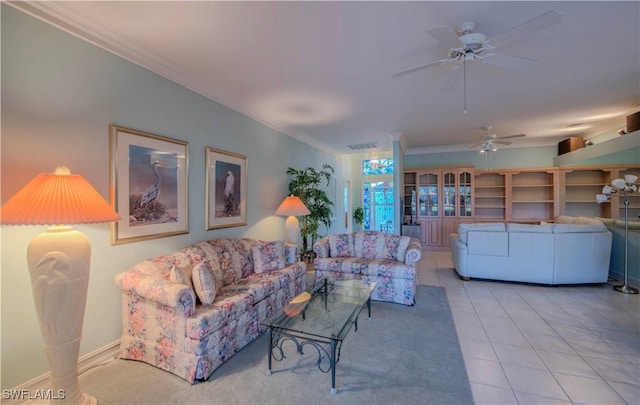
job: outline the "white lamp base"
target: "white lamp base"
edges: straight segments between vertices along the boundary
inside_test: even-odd
[[[82,233],[69,226],[55,226],[36,236],[29,245],[27,258],[36,310],[39,320],[45,350],[49,363],[53,396],[50,403],[87,404],[97,404],[96,399],[80,391],[78,380],[78,359],[87,294],[90,263],[91,247],[88,238]]]
[[[299,238],[299,223],[298,219],[294,216],[290,216],[286,219],[285,226],[285,232],[286,242],[297,245]]]

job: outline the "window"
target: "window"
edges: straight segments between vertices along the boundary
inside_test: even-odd
[[[363,160],[363,167],[362,174],[365,175],[393,174],[393,158],[379,158],[377,159],[371,159]]]
[[[365,214],[364,230],[377,230],[388,233],[392,233],[394,228],[393,186],[393,182],[363,182],[363,203]]]

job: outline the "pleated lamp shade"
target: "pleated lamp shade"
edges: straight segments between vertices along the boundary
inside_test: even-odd
[[[298,216],[309,215],[310,211],[300,199],[301,198],[291,195],[286,197],[276,211],[276,215],[287,216]]]
[[[91,185],[83,176],[71,174],[67,167],[59,167],[52,173],[41,173],[33,179],[3,205],[0,214],[0,223],[4,225],[67,225],[108,222],[117,220],[121,218],[98,192]]]

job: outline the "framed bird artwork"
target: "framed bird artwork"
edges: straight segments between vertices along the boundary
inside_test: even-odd
[[[247,194],[247,160],[246,156],[209,147],[205,147],[206,169],[206,230],[239,226],[243,226],[247,224],[246,198]]]
[[[113,245],[188,233],[188,146],[187,142],[114,125],[110,125],[110,202],[122,219],[111,224],[111,241]]]

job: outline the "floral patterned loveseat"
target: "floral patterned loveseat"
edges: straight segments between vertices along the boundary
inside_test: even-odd
[[[260,322],[282,307],[306,288],[306,263],[297,262],[297,247],[279,242],[262,243],[252,239],[220,239],[202,242],[182,249],[171,254],[157,257],[139,263],[127,271],[116,276],[115,281],[122,291],[122,331],[120,351],[120,358],[142,361],[175,374],[193,384],[197,380],[207,379],[215,369],[264,331]]]
[[[313,245],[316,256],[314,261],[315,275],[315,281],[319,282],[325,278],[337,280],[358,279],[378,283],[372,294],[372,299],[409,305],[415,305],[416,279],[415,265],[421,256],[421,246],[419,240],[405,236],[389,234],[376,231],[366,231],[344,234],[334,234],[326,236]]]

